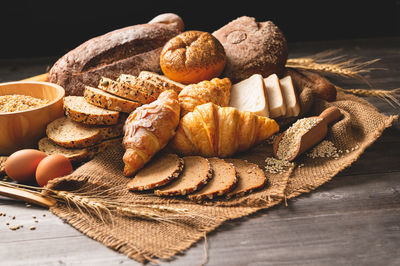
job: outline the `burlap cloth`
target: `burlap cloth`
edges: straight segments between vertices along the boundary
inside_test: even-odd
[[[70,175],[53,181],[48,187],[60,190],[76,190],[90,193],[94,191],[102,196],[112,195],[113,199],[127,203],[176,206],[178,208],[187,208],[191,212],[200,215],[195,217],[183,217],[174,223],[168,223],[145,219],[128,217],[121,215],[113,215],[113,223],[103,221],[95,215],[86,215],[78,208],[64,204],[59,204],[51,208],[52,212],[83,233],[99,242],[140,262],[156,259],[167,259],[186,249],[210,232],[226,221],[242,217],[278,204],[286,200],[311,191],[332,179],[336,174],[356,161],[366,148],[370,145],[380,136],[384,129],[390,126],[397,117],[393,115],[389,117],[379,113],[377,109],[367,102],[357,97],[339,92],[336,102],[329,103],[316,99],[308,115],[318,115],[326,108],[331,105],[339,107],[344,117],[330,128],[327,138],[333,142],[337,148],[345,152],[338,159],[328,158],[322,158],[312,159],[304,155],[296,160],[296,166],[292,167],[282,174],[267,174],[269,185],[263,189],[241,198],[208,202],[204,204],[199,204],[180,198],[164,198],[155,196],[150,193],[136,193],[128,192],[125,186],[130,179],[122,175],[123,166],[122,161],[123,149],[119,146],[112,147],[91,161],[83,165]],[[266,142],[243,154],[237,156],[259,165],[264,169],[266,157],[271,157],[271,145]]]

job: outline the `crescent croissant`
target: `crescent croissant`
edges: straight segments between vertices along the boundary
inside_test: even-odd
[[[241,111],[232,107],[221,107],[212,103],[207,103],[198,106],[191,112],[182,117],[175,135],[170,144],[171,148],[182,155],[200,155],[208,157],[216,156],[221,157],[228,157],[238,152],[247,150],[279,131],[279,126],[274,120],[267,117],[259,116],[247,111]]]

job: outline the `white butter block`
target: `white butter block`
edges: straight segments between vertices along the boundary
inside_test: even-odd
[[[282,91],[286,105],[286,117],[296,117],[299,115],[300,111],[300,107],[298,99],[292,80],[290,76],[283,77],[285,78],[280,79],[280,83]]]
[[[275,118],[285,116],[286,112],[286,107],[283,95],[281,90],[280,81],[277,75],[273,74],[264,79],[265,93],[267,95],[269,108],[269,113],[271,118]]]
[[[265,94],[264,87],[263,77],[259,74],[255,74],[250,77],[235,84],[231,88],[231,96],[229,106],[234,107],[241,111],[249,111],[257,115],[264,116],[269,116],[268,101]]]

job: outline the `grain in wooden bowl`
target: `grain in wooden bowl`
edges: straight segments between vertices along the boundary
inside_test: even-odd
[[[4,110],[0,112],[0,155],[9,155],[18,150],[26,148],[35,148],[39,139],[45,136],[46,125],[57,118],[63,116],[63,99],[65,92],[61,86],[48,82],[26,81],[21,81],[17,82],[0,83],[0,97],[5,100],[5,104],[3,104]]]

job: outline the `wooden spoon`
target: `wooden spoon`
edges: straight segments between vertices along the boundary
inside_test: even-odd
[[[319,116],[309,117],[312,118],[320,118],[321,120],[315,124],[312,128],[302,135],[299,135],[300,140],[297,142],[298,146],[296,151],[287,161],[292,161],[301,154],[303,153],[317,144],[327,136],[328,125],[340,119],[342,115],[340,111],[337,107],[329,107],[322,112]],[[278,158],[277,153],[278,147],[281,140],[285,133],[284,132],[278,136],[275,140],[273,146],[273,150],[274,156]],[[293,143],[296,143],[296,140],[293,140]]]
[[[56,200],[45,196],[40,194],[41,193],[36,193],[30,192],[22,189],[1,185],[0,186],[0,195],[3,196],[20,200],[30,203],[49,208],[49,207],[53,206],[56,202]]]

